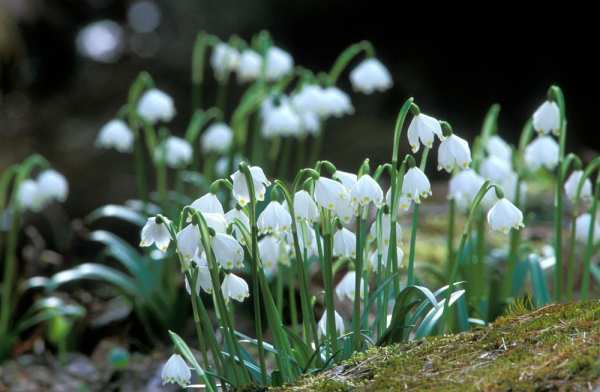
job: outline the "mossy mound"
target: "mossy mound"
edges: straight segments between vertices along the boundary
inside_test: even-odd
[[[600,300],[574,304],[552,305],[527,313],[520,311],[499,319],[488,327],[476,329],[467,333],[431,338],[411,343],[375,348],[357,355],[345,363],[315,376],[303,378],[294,385],[283,387],[278,391],[380,391],[429,390],[452,391],[544,391],[548,390],[583,391],[600,389]]]

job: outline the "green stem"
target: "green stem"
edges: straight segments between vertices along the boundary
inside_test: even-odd
[[[329,82],[333,85],[336,83],[339,77],[352,60],[355,57],[359,54],[364,51],[368,57],[374,57],[374,49],[371,43],[367,41],[362,41],[357,43],[350,46],[341,53],[336,60],[329,73]]]
[[[594,197],[590,211],[590,224],[584,258],[584,267],[582,279],[581,296],[581,300],[587,300],[589,296],[591,261],[594,245],[596,216],[598,207],[598,200],[600,197],[600,176],[598,176]]]
[[[288,290],[289,302],[291,318],[291,326],[293,331],[297,331],[298,321],[296,301],[295,294],[295,281],[294,277],[291,267],[286,269],[286,274],[288,278]]]
[[[324,254],[322,270],[324,286],[325,303],[327,314],[326,325],[327,335],[330,345],[332,354],[337,353],[337,332],[335,326],[335,313],[333,293],[334,294],[332,264],[332,250],[333,244],[330,219],[328,210],[322,209],[321,211],[323,230],[323,252]]]
[[[361,285],[363,266],[363,258],[362,235],[362,227],[365,223],[362,217],[362,208],[358,209],[356,224],[356,245],[355,276],[355,288],[353,308],[353,316],[352,320],[353,328],[353,348],[355,352],[360,350],[362,341],[360,332],[361,330]]]
[[[447,274],[449,275],[451,272],[452,260],[454,260],[454,241],[455,223],[456,203],[454,199],[449,199],[448,204],[448,213],[449,217],[448,222],[447,250]]]

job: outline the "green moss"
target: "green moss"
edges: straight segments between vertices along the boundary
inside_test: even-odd
[[[377,348],[358,354],[343,364],[318,375],[301,379],[297,384],[280,389],[280,391],[375,391],[398,390],[442,390],[446,391],[505,390],[531,391],[544,390],[587,390],[591,387],[600,386],[600,300],[577,304],[551,305],[525,314],[522,309],[518,309],[512,314],[499,319],[492,325],[461,334],[430,338],[412,343]]]

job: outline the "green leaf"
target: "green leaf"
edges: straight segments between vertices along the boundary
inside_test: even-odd
[[[430,335],[433,329],[442,316],[446,299],[442,299],[438,304],[438,306],[432,308],[426,315],[420,324],[415,333],[415,337],[419,339]],[[456,301],[464,295],[465,290],[458,290],[451,294],[449,303],[448,307],[450,308]]]
[[[131,223],[137,226],[141,227],[147,222],[147,217],[127,207],[118,205],[106,205],[96,209],[86,216],[85,221],[89,224],[93,223],[101,219],[117,219]]]
[[[112,233],[102,230],[98,230],[90,233],[88,237],[91,241],[100,242],[106,246],[106,253],[121,263],[132,275],[137,276],[142,274],[144,266],[144,258],[136,249],[119,237]]]
[[[60,272],[51,277],[46,284],[46,290],[53,291],[59,287],[66,284],[83,280],[96,280],[105,282],[113,285],[119,288],[126,294],[132,297],[136,296],[139,290],[134,281],[120,271],[100,264],[92,263],[84,263],[74,268]]]
[[[59,316],[75,318],[83,317],[86,313],[84,308],[78,305],[68,304],[58,297],[46,297],[35,302],[28,310],[23,318],[19,321],[15,327],[16,333],[18,334],[38,324]]]

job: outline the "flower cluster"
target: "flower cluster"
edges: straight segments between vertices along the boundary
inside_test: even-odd
[[[64,202],[68,196],[69,188],[67,180],[63,175],[56,171],[51,169],[47,169],[40,173],[36,179],[27,179],[21,182],[18,189],[17,198],[19,204],[22,208],[35,212],[39,212],[52,201]]]

